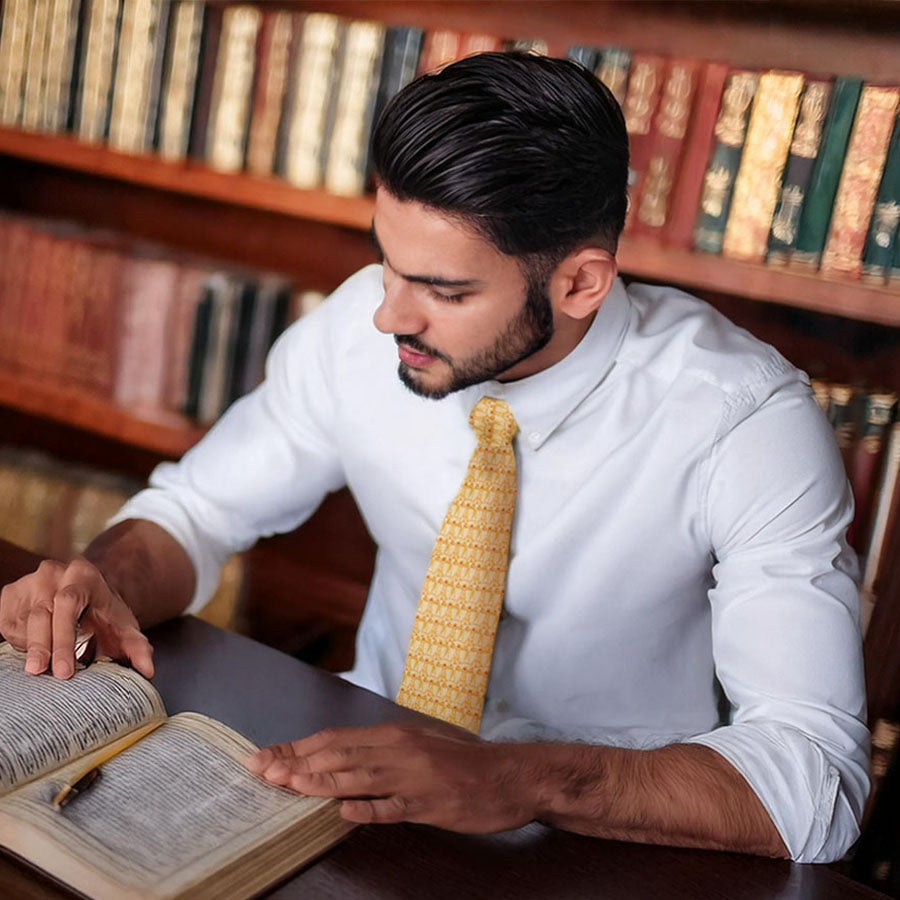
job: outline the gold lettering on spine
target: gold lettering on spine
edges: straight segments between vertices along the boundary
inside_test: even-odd
[[[652,114],[651,101],[655,88],[658,75],[657,68],[649,62],[638,60],[632,73],[626,103],[625,115],[627,131],[632,134],[647,134],[650,129]]]
[[[808,85],[802,97],[800,110],[791,147],[791,154],[797,156],[805,158],[815,158],[818,151],[831,86],[823,82],[813,82]]]
[[[758,78],[754,73],[740,72],[731,76],[723,95],[722,106],[715,128],[715,134],[718,140],[727,146],[736,147],[742,146],[747,122],[747,114],[755,92]]]

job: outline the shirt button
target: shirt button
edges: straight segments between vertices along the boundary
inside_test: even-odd
[[[529,435],[529,440],[533,445],[539,442],[542,436],[540,432],[531,432]]]

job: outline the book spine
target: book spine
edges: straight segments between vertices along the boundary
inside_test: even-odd
[[[235,172],[243,168],[249,121],[251,99],[253,92],[257,41],[262,15],[255,6],[235,6],[226,8],[215,78],[207,144],[207,160],[211,167],[220,171]]]
[[[20,328],[21,314],[27,295],[27,278],[32,245],[36,232],[27,221],[19,220],[11,223],[8,228],[6,260],[2,273],[2,303],[0,303],[0,358],[6,371],[15,372],[20,368],[22,357],[20,350]]]
[[[814,162],[820,150],[824,123],[831,98],[832,82],[819,80],[807,83],[800,100],[800,108],[778,202],[775,209],[768,241],[766,262],[772,265],[785,265],[796,244],[801,213],[811,178]]]
[[[729,70],[726,64],[715,62],[705,63],[700,75],[692,114],[689,118],[682,161],[667,221],[663,229],[662,238],[667,245],[687,251],[692,248],[694,224],[701,196],[706,168],[714,138],[714,130],[725,83]]]
[[[632,60],[631,51],[626,48],[613,46],[607,46],[600,49],[597,64],[594,71],[599,80],[610,90],[620,107],[624,107],[628,88]]]
[[[457,31],[446,29],[437,29],[426,33],[419,62],[419,75],[437,71],[459,58],[462,35]]]
[[[15,127],[21,122],[22,106],[32,21],[31,7],[27,0],[6,0],[3,6],[2,17],[2,30],[0,30],[0,124]]]
[[[831,103],[823,128],[822,147],[815,160],[804,204],[801,212],[795,247],[790,256],[790,265],[813,269],[818,269],[827,234],[835,196],[856,109],[862,88],[862,80],[855,78],[836,78]]]
[[[795,125],[804,78],[801,73],[766,72],[760,77],[749,121],[744,149],[735,183],[731,208],[723,239],[722,256],[761,263],[765,256],[769,232]]]
[[[150,46],[149,51],[148,80],[143,126],[143,137],[142,146],[145,151],[152,151],[157,147],[158,137],[159,114],[161,99],[163,70],[169,31],[172,19],[172,0],[161,0],[155,29],[151,30],[149,37]]]
[[[317,188],[322,182],[322,159],[327,133],[329,109],[334,85],[333,71],[346,26],[334,15],[323,13],[309,13],[304,21],[301,42],[293,78],[296,82],[293,89],[283,166],[284,177],[298,188]]]
[[[142,150],[144,111],[145,112],[147,68],[149,60],[149,33],[159,12],[159,0],[125,0],[123,7],[118,52],[115,70],[108,133],[108,146],[123,152],[134,153]]]
[[[258,74],[252,107],[247,156],[247,171],[257,175],[269,175],[274,171],[279,127],[288,78],[288,69],[295,18],[290,12],[266,12],[260,28]]]
[[[873,503],[873,495],[885,438],[896,408],[897,394],[889,393],[872,393],[864,398],[864,424],[852,452],[849,474],[855,505],[854,518],[848,530],[847,541],[858,550],[862,550],[867,540]]]
[[[379,22],[355,21],[349,24],[346,36],[346,49],[338,87],[336,113],[330,139],[324,178],[325,189],[332,193],[347,196],[361,195],[365,189],[369,141],[373,122],[384,43],[385,29]]]
[[[55,237],[42,228],[34,231],[31,237],[27,266],[23,273],[22,292],[18,321],[15,326],[17,334],[18,368],[24,375],[36,379],[41,378],[44,345],[43,341],[46,324],[46,310],[49,304],[47,294],[51,259]]]
[[[599,61],[600,55],[599,49],[595,47],[584,45],[571,45],[567,51],[566,58],[577,63],[592,72],[594,71]]]
[[[190,0],[180,0],[172,10],[171,34],[168,44],[162,79],[158,132],[156,143],[159,154],[166,159],[177,160],[184,159],[187,154],[195,90],[199,66],[204,21],[205,7]]]
[[[699,208],[694,231],[694,246],[697,250],[713,253],[720,253],[731,202],[735,179],[739,166],[746,134],[749,112],[758,82],[758,74],[748,71],[737,71],[730,74],[723,92],[721,107],[714,131],[716,143],[704,176]]]
[[[50,0],[32,0],[32,22],[28,52],[21,120],[21,128],[32,130],[42,130],[43,124],[45,85],[47,73],[50,29],[52,8]]]
[[[861,624],[864,635],[871,619],[876,597],[879,591],[887,557],[892,555],[885,552],[886,548],[896,546],[897,528],[900,521],[900,422],[895,422],[891,427],[886,441],[883,466],[876,499],[869,540],[867,545],[860,592],[861,596]]]
[[[245,278],[240,286],[236,317],[231,334],[228,365],[225,380],[225,397],[220,414],[229,405],[242,396],[254,321],[257,315],[259,285],[255,279]]]
[[[67,380],[66,361],[66,318],[72,292],[75,261],[76,242],[70,234],[58,234],[53,242],[47,262],[48,271],[45,288],[45,303],[42,311],[41,346],[39,374],[44,382],[54,385],[65,384]]]
[[[503,47],[503,39],[497,36],[477,33],[466,33],[462,35],[459,47],[459,54],[458,58],[462,58],[473,55],[486,52],[501,52]]]
[[[844,463],[845,471],[849,474],[852,464],[852,452],[857,432],[856,401],[858,397],[857,391],[849,384],[831,384],[830,399],[828,414],[829,421],[833,428],[837,444]]]
[[[863,253],[862,273],[865,280],[881,283],[886,281],[898,239],[898,227],[900,227],[900,115],[895,120],[884,170],[875,203]]]
[[[633,230],[635,234],[657,237],[661,234],[667,220],[674,186],[678,178],[686,133],[696,88],[699,65],[698,60],[673,60],[668,69],[649,145],[647,169],[636,191],[637,203]]]
[[[196,81],[188,147],[188,155],[195,160],[205,160],[207,135],[210,118],[213,91],[222,27],[224,8],[218,5],[207,6],[201,42],[199,66]]]
[[[423,29],[410,26],[394,26],[387,29],[382,64],[382,70],[379,78],[378,91],[374,121],[377,122],[386,105],[392,97],[415,78],[424,37]]]
[[[859,278],[862,267],[862,253],[880,179],[883,171],[892,129],[900,102],[900,87],[883,88],[867,85],[863,89],[836,196],[827,239],[822,258],[821,268],[824,273],[846,275]]]
[[[53,11],[51,27],[50,44],[52,51],[49,56],[47,77],[45,85],[44,114],[43,127],[50,132],[61,132],[65,129],[69,120],[74,68],[75,62],[81,0],[53,0]]]
[[[114,73],[118,47],[119,27],[122,8],[121,0],[91,0],[87,29],[87,37],[82,65],[75,125],[77,136],[84,141],[99,142],[106,137],[108,130]]]
[[[649,163],[651,126],[658,106],[666,73],[667,63],[663,57],[651,54],[638,53],[632,56],[631,71],[623,110],[629,142],[629,159],[628,186],[629,204],[625,227],[627,233],[634,225],[637,203],[637,190]]]

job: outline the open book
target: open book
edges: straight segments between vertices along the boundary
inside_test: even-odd
[[[158,898],[246,898],[258,892],[334,844],[354,827],[340,818],[337,801],[305,797],[265,783],[245,769],[241,762],[257,748],[225,725],[193,712],[167,717],[155,688],[138,673],[110,662],[96,662],[67,681],[24,673],[24,655],[0,643],[0,844],[67,884],[97,900],[154,900]],[[52,803],[60,788],[86,769],[108,743],[153,721],[164,722],[127,749],[102,764],[101,775],[90,788],[60,809]]]

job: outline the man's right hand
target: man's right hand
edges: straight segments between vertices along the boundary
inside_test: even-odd
[[[97,654],[130,663],[139,672],[149,678],[153,676],[152,647],[140,630],[137,619],[124,601],[108,584],[100,570],[84,557],[77,557],[68,564],[49,560],[42,562],[36,571],[2,588],[0,592],[0,633],[16,648],[26,652],[25,672],[40,674],[50,669],[55,677],[68,678],[73,674],[76,633],[79,628],[94,635]]]

